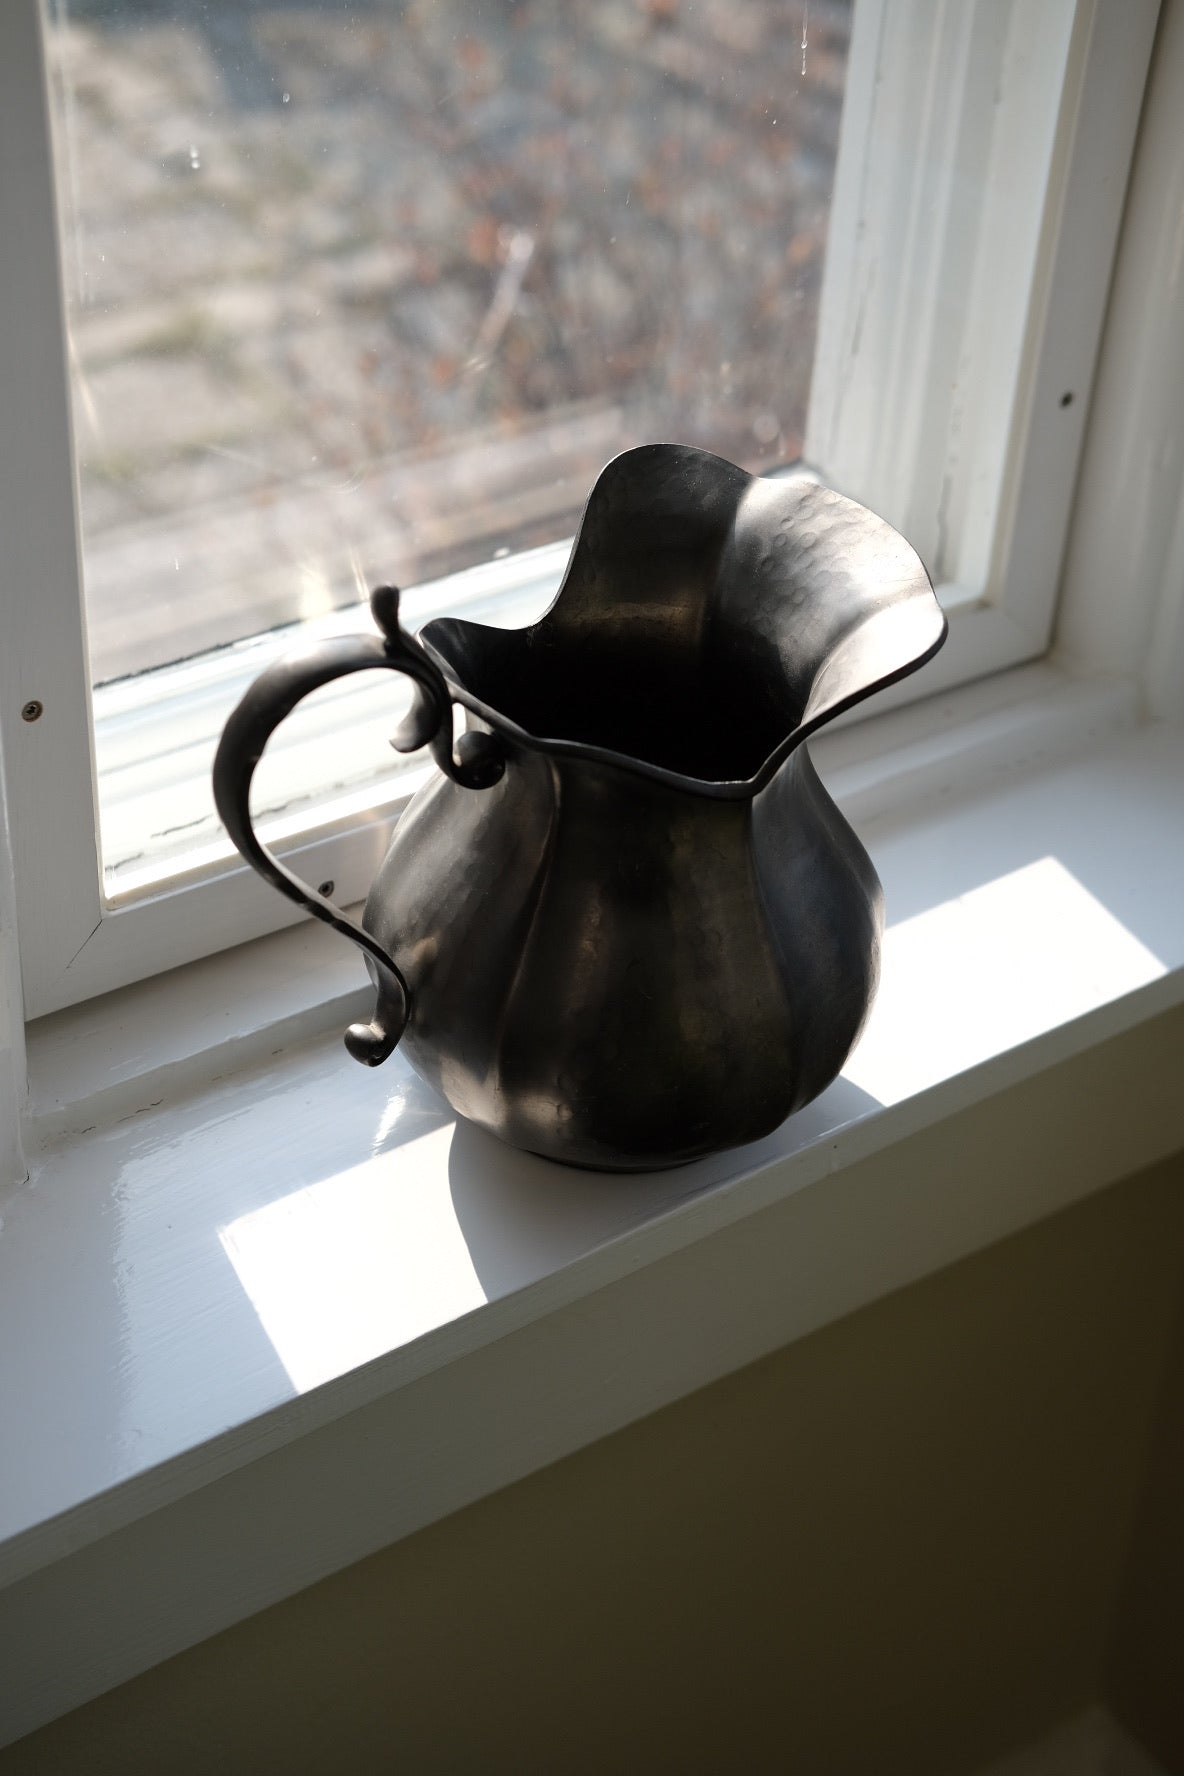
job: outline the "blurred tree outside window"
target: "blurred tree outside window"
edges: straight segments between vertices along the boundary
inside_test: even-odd
[[[47,0],[92,673],[99,684],[354,602],[379,579],[412,584],[571,534],[594,475],[620,449],[661,438],[698,444],[759,471],[797,456],[805,420],[850,22],[849,0],[350,0]]]

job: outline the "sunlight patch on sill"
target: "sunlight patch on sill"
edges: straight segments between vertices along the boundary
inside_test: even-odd
[[[951,1077],[1164,975],[1167,967],[1054,856],[1047,856],[890,927],[884,941],[882,978],[874,1016],[842,1076],[885,1105],[900,1102],[944,1078]],[[943,977],[966,980],[969,957],[975,1015],[950,1018],[940,1030],[932,1027],[932,1007],[941,1000],[926,985]]]
[[[381,1151],[361,1165],[308,1186],[244,1216],[219,1231],[219,1240],[295,1389],[302,1394],[485,1304],[486,1297],[448,1195],[435,1183],[446,1166],[453,1128],[449,1123],[402,1145],[397,1183]]]
[[[514,1286],[541,1277],[620,1230],[611,1211],[612,1182],[595,1173],[567,1173],[560,1206],[549,1168],[444,1115],[422,1132],[412,1132],[422,1108],[397,1089],[385,1109],[366,1160],[252,1209],[218,1230],[220,1245],[293,1387],[303,1394],[485,1305],[492,1295],[482,1221],[465,1198],[465,1176],[482,1170],[481,1194],[496,1205],[495,1173],[507,1165],[518,1180],[499,1208],[512,1222],[521,1262]],[[1166,966],[1054,856],[1045,856],[899,922],[886,932],[881,990],[867,1031],[836,1085],[816,1104],[822,1123],[811,1131],[809,1110],[785,1126],[789,1147],[833,1139],[836,1127],[902,1101],[1165,975]],[[660,1213],[696,1186],[695,1167],[633,1179],[630,1188],[640,1213]],[[390,1146],[398,1145],[398,1168],[391,1167]]]

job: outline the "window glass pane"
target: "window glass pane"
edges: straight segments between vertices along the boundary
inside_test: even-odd
[[[595,473],[618,450],[659,438],[700,444],[757,470],[794,459],[802,444],[851,6],[844,0],[234,0],[48,0],[92,676],[99,686],[351,604],[382,579],[411,586],[570,536]]]
[[[755,468],[791,458],[800,447],[842,83],[847,7],[787,0],[421,0],[294,4],[273,0],[68,0],[51,8],[53,54],[60,76],[66,252],[92,658],[97,683],[358,598],[357,575],[417,581],[569,533],[594,472],[619,448],[659,437],[700,443]]]

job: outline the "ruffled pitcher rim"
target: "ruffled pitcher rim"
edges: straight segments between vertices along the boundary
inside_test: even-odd
[[[759,794],[800,746],[840,715],[919,670],[940,650],[948,635],[948,622],[920,557],[894,528],[864,507],[809,477],[753,475],[709,451],[678,444],[647,444],[624,451],[605,464],[587,497],[560,586],[543,616],[518,630],[497,629],[462,618],[436,618],[421,629],[418,639],[442,672],[453,700],[514,745],[551,757],[608,767],[668,788],[715,799],[744,800]],[[744,579],[746,552],[771,586],[769,598],[797,604],[799,624],[841,592],[849,621],[814,661],[802,714],[750,775],[722,778],[697,776],[600,743],[535,732],[470,688],[446,644],[489,636],[522,638],[522,647],[561,621],[594,546],[589,534],[607,521],[603,509],[618,489],[643,476],[692,480],[725,510],[731,490],[736,493],[726,545],[738,559],[733,571],[736,585]],[[737,542],[743,508],[753,494],[777,512],[777,496],[764,490],[810,489],[817,495],[800,534],[808,538],[828,524],[848,538],[799,571],[769,563],[770,528],[759,511],[747,520],[747,534]],[[811,604],[799,589],[803,574],[820,588]],[[795,535],[784,513],[778,521],[778,534]],[[712,590],[733,590],[718,572]],[[853,553],[865,558],[862,568],[848,559]]]

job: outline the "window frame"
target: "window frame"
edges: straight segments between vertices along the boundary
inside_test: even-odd
[[[302,916],[239,865],[176,878],[148,897],[112,905],[103,894],[69,380],[41,0],[11,0],[1,25],[7,53],[0,55],[0,237],[23,245],[0,260],[0,437],[0,533],[5,539],[0,598],[5,632],[0,654],[0,745],[6,762],[25,1011],[31,1018],[283,927]],[[1068,0],[1074,19],[1015,402],[1006,427],[1005,490],[984,585],[941,587],[953,620],[949,646],[919,682],[878,702],[904,701],[1042,654],[1048,646],[1058,573],[1118,229],[1158,11],[1157,0],[1134,0],[1119,10],[1100,0]],[[850,94],[908,112],[920,83],[944,98],[927,113],[924,155],[935,157],[962,89],[952,77],[992,18],[1021,11],[989,0],[954,9],[933,0],[858,0],[806,454],[840,488],[851,475],[851,438],[871,427],[890,457],[896,430],[872,395],[889,368],[885,351],[860,353],[858,386],[841,367],[851,357],[859,311],[834,291],[856,291],[874,256],[882,271],[900,209],[886,204],[871,217],[860,195],[878,111]],[[409,789],[397,780],[368,803],[310,823],[277,847],[293,869],[316,882],[332,876],[343,904],[362,899]],[[934,371],[929,307],[904,300],[919,288],[932,292],[964,241],[917,231],[905,251],[893,251],[896,300],[912,324],[897,329],[890,368],[899,387]],[[924,44],[923,54],[885,60],[885,44]],[[916,177],[902,165],[897,198],[909,202]],[[829,425],[842,386],[847,425]],[[859,493],[892,518],[892,501]],[[33,721],[21,713],[34,702],[43,712]]]
[[[975,341],[997,303],[1015,297],[992,257],[1013,231],[1006,180],[993,180],[968,229],[957,199],[977,149],[1002,174],[1013,174],[1034,146],[1024,112],[1040,75],[1023,54],[1034,22],[1049,24],[1053,11],[974,0],[952,8],[933,0],[858,0],[848,64],[848,92],[860,102],[844,113],[804,454],[827,481],[890,518],[929,561],[951,627],[947,644],[922,677],[876,699],[880,710],[1044,656],[1052,639],[1061,568],[1125,197],[1159,12],[1158,0],[1116,8],[1098,0],[1070,4],[1069,46],[1051,153],[1052,164],[1011,400],[988,427],[986,448],[1003,459],[1000,496],[984,498],[959,460],[958,413],[986,397],[1002,366]],[[1000,72],[992,116],[975,130],[963,126],[973,98],[970,71],[988,57]],[[937,541],[950,491],[963,499],[964,521],[943,564]],[[942,316],[943,291],[967,291],[964,315]],[[880,331],[870,342],[868,310],[874,291]]]

